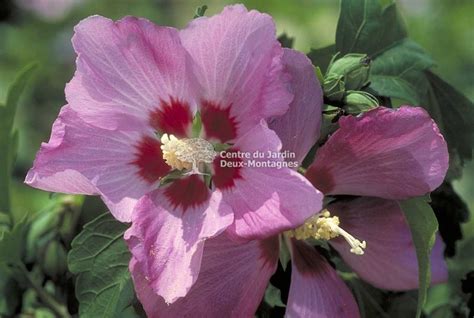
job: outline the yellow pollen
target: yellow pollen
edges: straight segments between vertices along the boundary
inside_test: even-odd
[[[200,138],[187,138],[179,139],[170,134],[163,134],[161,138],[161,147],[163,155],[163,158],[168,165],[173,169],[181,170],[185,169],[187,170],[191,169],[190,174],[201,174],[198,169],[199,163],[212,163],[217,153],[215,152],[212,144],[205,140]]]
[[[339,226],[340,222],[338,216],[332,216],[328,210],[324,209],[321,213],[315,215],[310,218],[301,226],[295,229],[286,232],[289,237],[293,237],[299,240],[304,240],[310,238],[321,240],[329,240],[341,235],[351,247],[350,252],[351,252],[357,255],[363,255],[366,247],[366,241],[360,241],[344,230]]]

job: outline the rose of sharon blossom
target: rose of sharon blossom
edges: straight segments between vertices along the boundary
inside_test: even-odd
[[[185,295],[198,277],[205,240],[224,231],[235,240],[263,239],[300,225],[322,207],[322,195],[305,178],[289,168],[255,168],[240,166],[244,158],[225,159],[218,156],[218,147],[224,147],[228,153],[281,152],[281,143],[275,132],[268,128],[266,120],[286,113],[291,101],[303,98],[292,91],[292,82],[298,79],[298,74],[289,74],[288,69],[296,62],[289,58],[295,52],[282,49],[275,36],[275,26],[270,16],[237,5],[228,7],[218,16],[197,18],[181,31],[172,28],[157,26],[146,20],[128,17],[117,22],[98,16],[87,18],[76,27],[72,43],[77,54],[77,71],[66,89],[67,106],[63,107],[54,125],[50,141],[42,146],[26,179],[27,184],[49,191],[100,195],[118,221],[133,222],[125,237],[133,256],[132,267],[139,270],[154,296],[170,303]],[[193,135],[193,120],[202,122],[202,133]],[[320,124],[317,120],[310,129],[317,132]],[[235,165],[230,168],[221,166],[228,161]],[[284,159],[271,159],[280,163]]]
[[[277,268],[280,242],[285,241],[291,253],[292,266],[291,283],[286,309],[286,317],[321,318],[352,318],[360,316],[357,304],[349,289],[326,259],[304,240],[310,237],[326,241],[338,251],[346,263],[364,280],[379,288],[396,291],[418,288],[418,269],[416,253],[408,224],[397,201],[426,194],[440,185],[447,171],[448,155],[446,144],[435,123],[422,108],[405,107],[395,110],[380,107],[358,117],[348,116],[340,119],[340,127],[318,151],[314,162],[307,172],[308,178],[328,195],[343,195],[366,196],[339,199],[311,218],[301,227],[283,233],[281,241],[275,236],[242,244],[235,243],[224,233],[205,242],[200,275],[186,297],[168,305],[153,292],[141,269],[134,260],[130,266],[138,297],[149,317],[253,317],[261,301],[270,278]],[[271,121],[270,126],[277,131],[285,149],[295,151],[299,160],[304,158],[315,139],[313,128],[319,124],[322,92],[314,90],[312,83],[318,82],[304,55],[290,53],[292,64],[289,72],[300,75],[293,83],[294,99],[287,113]],[[431,283],[446,282],[447,270],[443,257],[443,244],[438,236],[431,257]]]

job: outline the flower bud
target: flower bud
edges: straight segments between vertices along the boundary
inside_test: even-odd
[[[37,254],[39,250],[43,249],[48,242],[55,236],[57,232],[57,228],[60,221],[60,215],[53,211],[45,211],[44,213],[38,214],[32,222],[26,240],[26,262],[33,262],[37,258]]]
[[[328,77],[333,77],[342,76],[344,81],[346,90],[357,90],[363,87],[368,84],[370,67],[370,60],[366,54],[360,54],[350,53],[341,58],[336,60],[331,63],[328,69],[326,76]]]
[[[344,98],[344,104],[345,104],[344,108],[347,114],[359,114],[370,110],[379,106],[378,100],[373,96],[367,92],[359,91],[348,91]]]
[[[56,277],[63,274],[67,270],[67,266],[66,259],[67,257],[65,248],[56,240],[52,240],[47,246],[43,257],[44,257],[43,261],[41,262],[41,266],[44,272],[51,277]]]
[[[80,214],[84,198],[83,196],[73,196],[67,195],[61,199],[58,213],[62,215],[62,219],[58,230],[61,237],[63,241],[67,244],[71,242],[74,237],[75,233],[75,229],[77,225],[78,218]]]
[[[329,100],[336,101],[341,101],[344,95],[345,89],[345,85],[343,80],[343,76],[338,76],[334,75],[336,76],[330,76],[326,77],[323,83],[323,88],[324,94]]]

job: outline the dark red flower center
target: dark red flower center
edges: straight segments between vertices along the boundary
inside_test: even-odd
[[[226,107],[222,107],[218,104],[207,101],[203,101],[201,108],[201,116],[205,134],[206,138],[214,138],[223,143],[228,142],[236,138],[237,134],[237,126],[235,118],[230,114],[230,106]]]
[[[241,170],[243,167],[243,160],[240,158],[231,154],[238,153],[238,149],[229,149],[225,152],[226,156],[224,158],[219,154],[214,161],[213,165],[214,173],[213,177],[213,181],[216,187],[220,189],[227,189],[232,188],[235,184],[235,180],[242,178],[241,174]]]
[[[189,133],[193,118],[189,105],[186,103],[171,97],[169,102],[161,101],[160,106],[150,113],[150,118],[149,120],[152,127],[158,132],[172,134],[178,137],[186,137]]]
[[[171,170],[169,166],[161,159],[163,156],[161,148],[161,144],[156,138],[145,136],[143,138],[136,147],[136,159],[131,163],[138,167],[138,173],[140,177],[149,183],[153,183],[157,181],[161,178],[168,174]]]
[[[209,189],[204,182],[202,177],[197,175],[191,175],[186,177],[176,180],[169,185],[165,190],[165,194],[174,208],[182,208],[184,211],[188,209],[203,203],[206,202],[209,197],[210,193]]]
[[[204,100],[201,105],[200,118],[203,130],[199,136],[190,137],[193,125],[193,117],[189,104],[175,98],[170,98],[169,101],[161,101],[159,106],[149,114],[149,123],[156,131],[158,136],[144,136],[136,146],[136,159],[131,163],[137,166],[140,177],[151,184],[160,180],[173,171],[173,177],[165,180],[172,180],[170,184],[163,185],[165,193],[174,207],[186,209],[204,202],[208,199],[210,191],[200,174],[212,173],[212,180],[218,189],[231,189],[235,184],[235,180],[242,178],[241,171],[242,159],[216,156],[214,161],[204,160],[205,156],[204,151],[209,152],[209,146],[212,154],[212,145],[208,140],[216,140],[222,143],[233,141],[237,135],[237,126],[235,118],[231,116],[230,107],[223,107],[217,103]],[[212,162],[212,166],[201,171],[195,167],[205,167]],[[231,148],[228,152],[232,153],[238,151]]]

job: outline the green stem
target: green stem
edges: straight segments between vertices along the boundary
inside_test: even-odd
[[[25,278],[29,286],[34,289],[38,296],[45,305],[52,310],[57,317],[66,318],[72,318],[68,311],[66,307],[60,303],[50,294],[44,290],[42,286],[34,281],[31,276],[29,271],[28,271],[23,263],[17,264],[17,268],[21,271]]]

